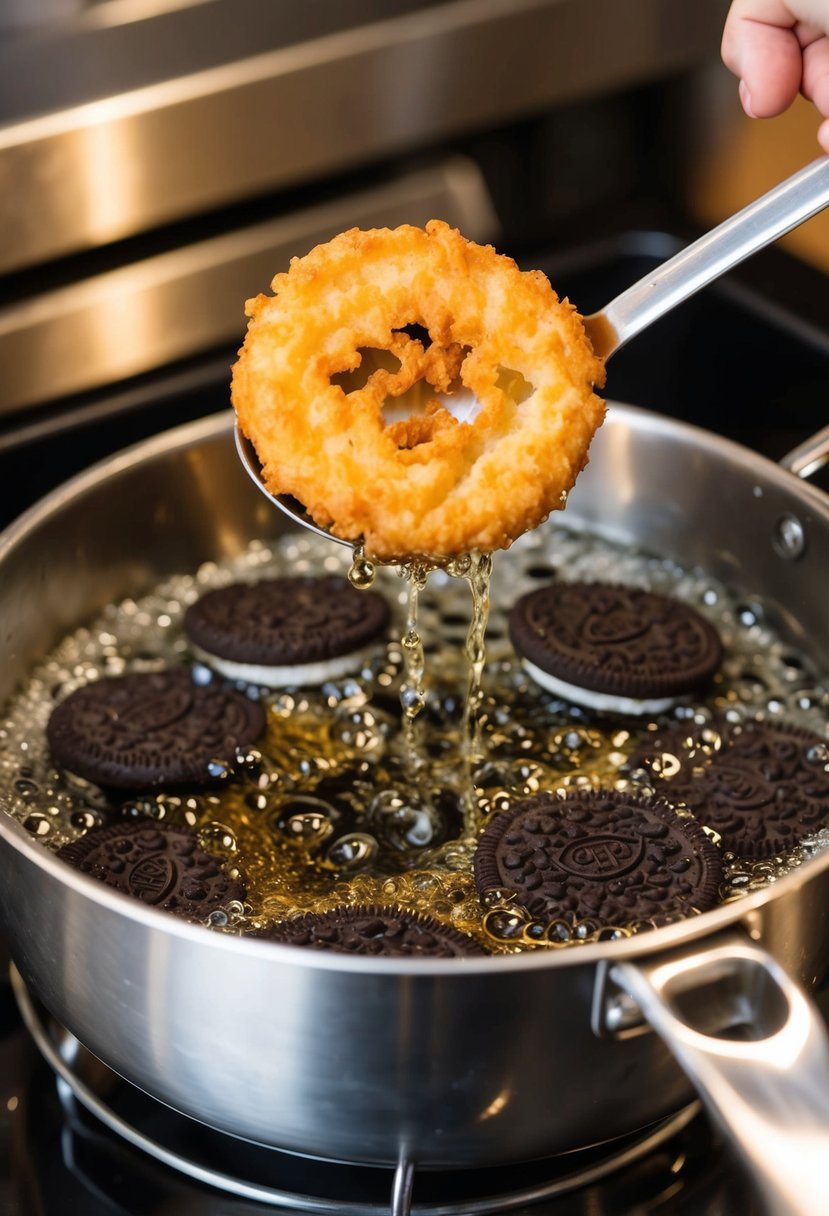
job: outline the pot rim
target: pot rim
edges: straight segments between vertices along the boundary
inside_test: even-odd
[[[624,940],[524,951],[520,953],[458,959],[395,959],[322,952],[215,931],[141,903],[71,868],[30,837],[23,827],[0,807],[0,839],[62,884],[101,907],[151,930],[160,930],[205,949],[242,952],[281,967],[289,963],[294,967],[359,974],[430,978],[521,971],[628,961],[682,946],[740,924],[751,927],[764,907],[797,891],[829,866],[829,847],[771,886],[696,916]],[[6,553],[69,503],[142,460],[233,433],[233,412],[225,410],[147,438],[101,461],[65,482],[25,511],[0,534],[0,565]],[[756,470],[759,478],[795,492],[829,525],[829,497],[765,457],[712,432],[636,406],[609,401],[608,416],[671,434]]]

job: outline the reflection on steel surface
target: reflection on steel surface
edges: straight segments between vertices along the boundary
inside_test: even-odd
[[[705,57],[716,58],[725,0],[666,7],[663,0],[452,0],[432,4],[411,0],[371,7],[368,2],[299,8],[265,30],[265,18],[249,20],[256,3],[248,0],[228,27],[228,0],[166,14],[121,31],[91,26],[75,37],[45,71],[35,56],[0,48],[0,272],[121,238],[185,216],[494,125],[559,104],[665,76]],[[106,73],[110,38],[135,33],[135,53],[120,45],[123,80]],[[203,19],[198,38],[176,38],[176,21]],[[364,23],[343,27],[351,12],[360,12]]]
[[[486,241],[497,236],[497,222],[479,171],[471,162],[453,157],[434,167],[408,174],[391,183],[164,253],[38,296],[0,312],[0,364],[5,369],[0,385],[0,413],[117,381],[225,343],[241,342],[245,328],[244,299],[268,288],[271,279],[294,256],[352,226],[369,227],[407,222],[423,225],[437,214],[473,238]]]

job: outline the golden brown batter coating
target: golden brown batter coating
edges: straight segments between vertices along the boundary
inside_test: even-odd
[[[589,444],[604,415],[604,403],[591,391],[604,383],[604,366],[593,352],[577,313],[567,301],[560,301],[541,271],[521,272],[512,259],[467,240],[441,221],[431,221],[424,230],[413,227],[346,232],[298,259],[273,280],[274,297],[260,295],[247,303],[248,333],[233,372],[232,399],[242,429],[255,446],[269,491],[296,496],[316,521],[347,540],[364,540],[368,554],[384,560],[420,555],[447,557],[470,551],[504,548],[561,505],[586,461]],[[387,421],[383,407],[421,380],[443,394],[465,386],[481,405],[472,421],[458,421],[436,397],[406,419]],[[391,352],[361,387],[350,387],[344,374],[358,370],[365,350]],[[403,330],[412,324],[425,327],[431,340],[426,346]]]

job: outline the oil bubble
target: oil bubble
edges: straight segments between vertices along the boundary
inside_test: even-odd
[[[51,823],[47,816],[39,812],[34,812],[26,817],[23,821],[23,827],[34,836],[43,837],[49,834],[52,829]]]
[[[70,823],[72,827],[84,831],[90,830],[100,825],[103,821],[102,816],[89,809],[84,809],[73,812],[70,816]]]
[[[442,828],[435,809],[409,795],[404,795],[392,790],[386,790],[377,796],[371,805],[369,816],[382,835],[398,850],[405,851],[411,848],[419,849],[431,844]]]
[[[511,941],[521,937],[524,926],[524,918],[519,914],[501,909],[494,909],[484,915],[484,930],[497,940]]]
[[[330,815],[324,811],[316,810],[306,810],[291,814],[280,821],[283,833],[290,842],[309,848],[319,845],[332,834],[334,827]]]
[[[809,763],[825,766],[829,766],[829,744],[823,743],[817,743],[807,749],[806,758]]]
[[[16,794],[25,801],[31,801],[37,798],[40,788],[36,782],[30,778],[26,777],[22,777],[14,782],[13,790]]]
[[[364,833],[351,833],[336,840],[329,848],[326,854],[326,861],[331,867],[339,870],[352,871],[357,870],[369,864],[377,854],[378,846],[376,838]]]
[[[568,922],[559,919],[551,922],[547,928],[547,940],[555,944],[567,944],[573,940],[573,931],[571,926]]]
[[[126,800],[119,806],[118,811],[122,818],[138,820],[148,818],[160,820],[165,817],[165,808],[153,800]]]
[[[207,852],[235,853],[238,849],[237,839],[233,831],[227,825],[214,821],[202,826],[198,833],[199,846]]]

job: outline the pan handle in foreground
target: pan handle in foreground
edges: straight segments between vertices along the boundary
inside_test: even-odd
[[[700,945],[649,960],[613,965],[609,977],[635,1000],[646,1020],[662,1037],[699,1092],[715,1122],[726,1132],[754,1179],[769,1216],[824,1216],[829,1210],[829,1038],[817,1009],[770,954],[743,936],[730,933]]]

